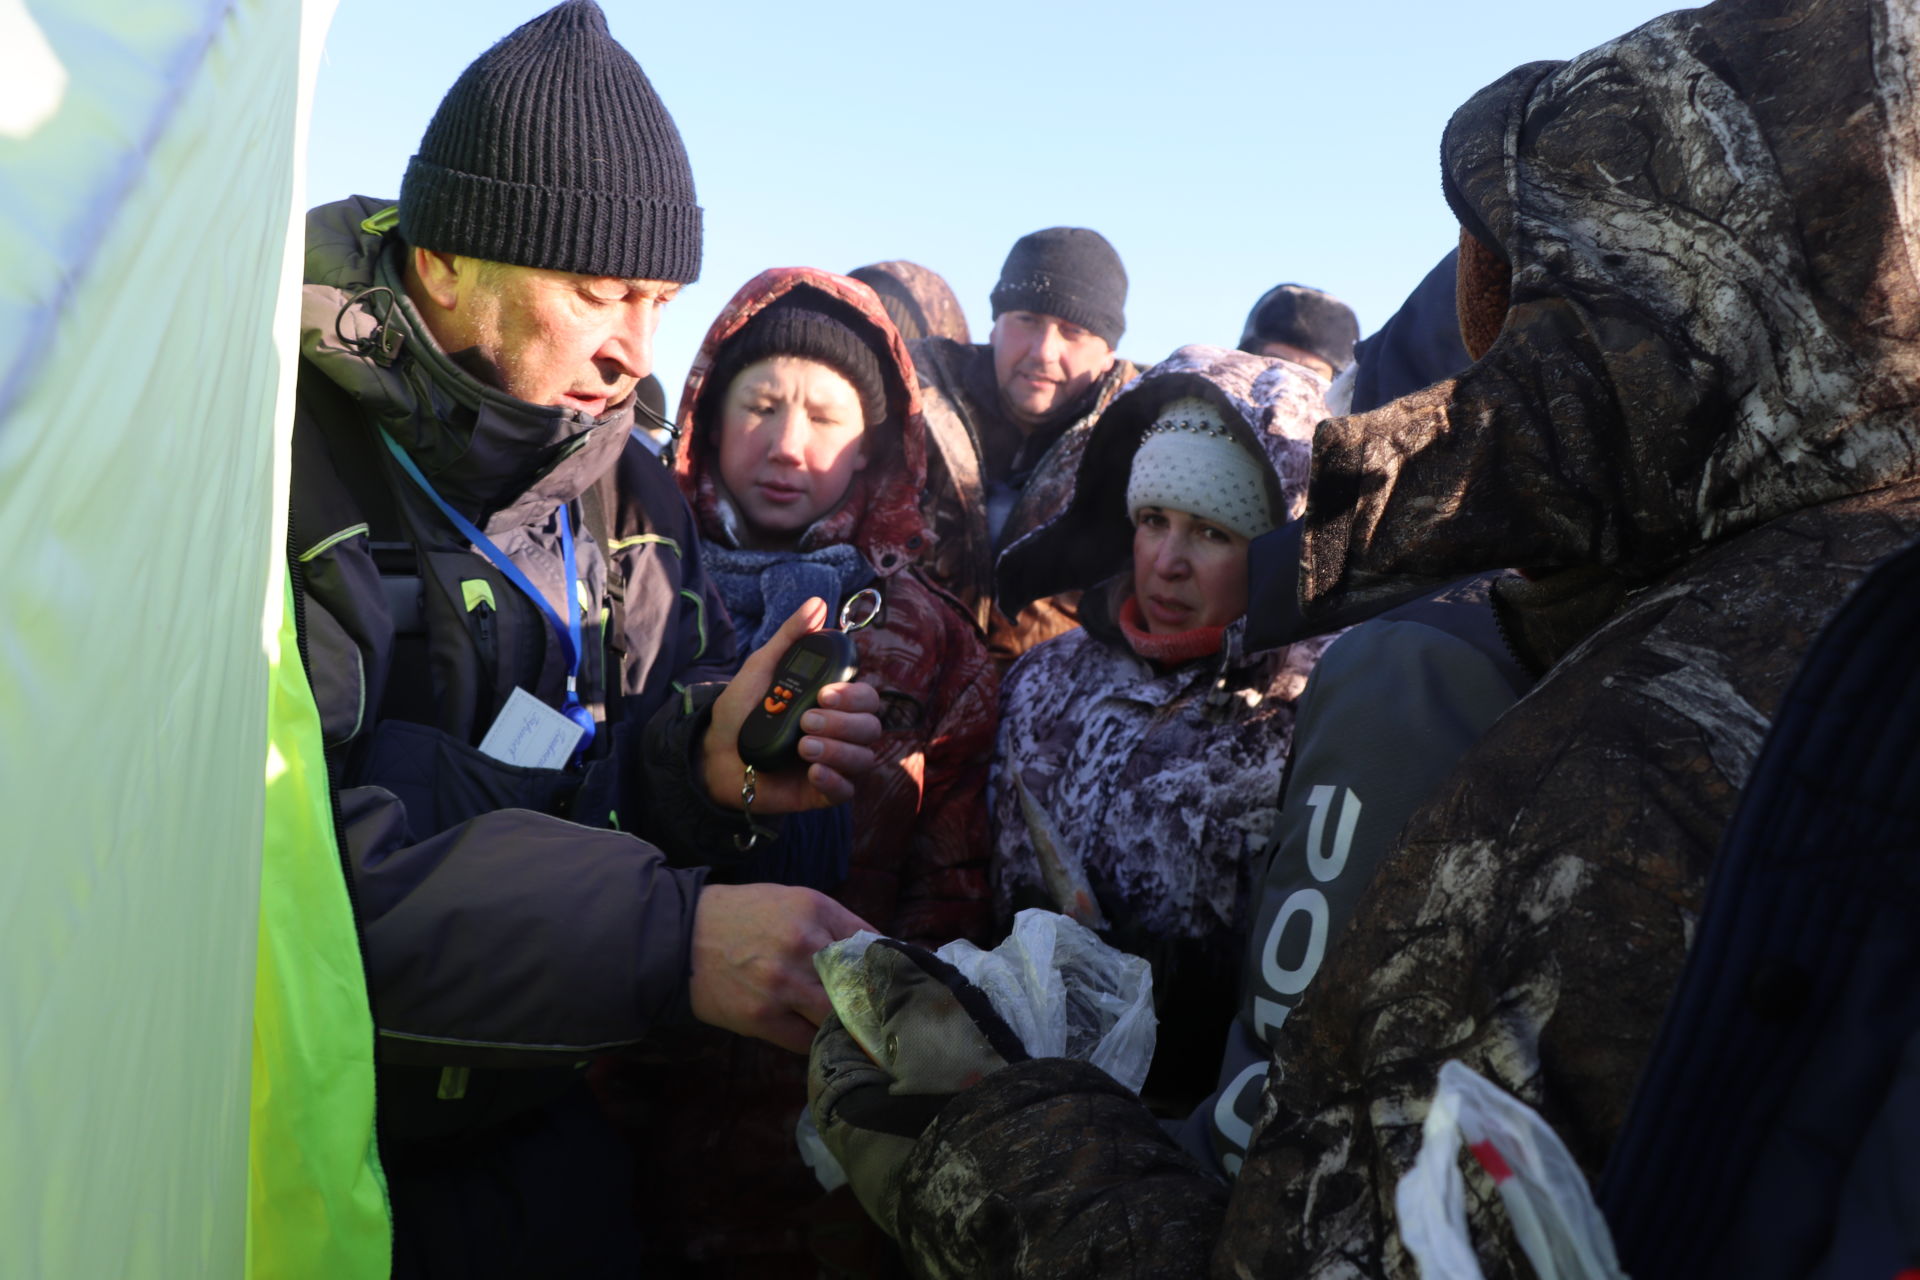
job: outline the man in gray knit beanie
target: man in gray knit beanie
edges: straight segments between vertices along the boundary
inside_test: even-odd
[[[443,99],[406,172],[397,204],[353,198],[309,214],[289,540],[304,662],[319,715],[376,1028],[379,1144],[394,1215],[394,1276],[629,1275],[638,1255],[629,1152],[601,1116],[581,1076],[593,1055],[693,1019],[804,1051],[828,1005],[809,958],[864,923],[829,898],[802,887],[707,883],[707,867],[739,865],[743,850],[771,840],[817,843],[844,828],[808,812],[843,803],[872,764],[880,697],[863,683],[827,685],[804,721],[794,763],[754,774],[738,758],[738,733],[788,646],[825,622],[825,606],[809,601],[744,665],[672,476],[630,435],[661,309],[700,271],[702,221],[686,153],[672,118],[593,0],[570,0],[522,25],[476,59]]]
[[[931,442],[927,491],[921,508],[937,539],[927,572],[962,601],[987,633],[995,658],[1004,664],[1039,642],[1078,624],[1073,599],[1039,601],[1012,620],[993,607],[993,564],[998,552],[1054,515],[1070,465],[1061,465],[1094,419],[1139,370],[1113,350],[1124,332],[1128,275],[1116,250],[1100,232],[1080,227],[1050,227],[1024,235],[1011,247],[990,297],[994,324],[987,344],[970,345],[933,337],[909,344],[919,379]]]

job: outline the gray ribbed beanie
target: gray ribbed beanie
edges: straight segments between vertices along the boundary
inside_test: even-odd
[[[1114,348],[1125,331],[1124,309],[1129,281],[1115,248],[1098,232],[1084,228],[1056,227],[1033,232],[1018,239],[1004,262],[1000,278],[990,295],[991,313],[996,320],[1005,312],[1019,310],[1051,315],[1093,332]]]
[[[520,26],[466,68],[439,106],[403,179],[400,202],[400,234],[413,246],[518,265],[624,278],[687,282],[699,278],[703,218],[681,135],[636,60],[610,36],[604,15],[594,0],[571,0]]]

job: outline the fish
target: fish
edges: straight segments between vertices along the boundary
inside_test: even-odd
[[[1047,892],[1063,914],[1089,929],[1104,930],[1108,925],[1084,871],[1080,858],[1058,831],[1051,818],[1031,793],[1017,769],[1014,773],[1014,784]]]
[[[865,1052],[877,1063],[883,1061],[884,1033],[881,1028],[882,1015],[870,981],[870,971],[864,962],[867,949],[880,936],[864,930],[828,945],[815,953],[812,962],[833,1007],[844,1027]]]
[[[814,954],[814,965],[840,1023],[866,1057],[898,1080],[913,1082],[909,1093],[951,1094],[976,1084],[982,1075],[1007,1057],[1004,1042],[996,1043],[993,1030],[979,1021],[959,990],[971,984],[956,981],[948,962],[929,965],[911,948],[875,947],[884,940],[864,931],[823,948]]]

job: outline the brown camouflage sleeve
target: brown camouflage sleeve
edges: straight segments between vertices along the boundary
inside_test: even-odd
[[[1028,1280],[1171,1280],[1203,1276],[1227,1199],[1227,1189],[1180,1149],[1133,1094],[1094,1066],[1061,1059],[1038,1059],[1001,1069],[948,1104],[908,1158],[898,1225],[901,1250],[918,1277],[994,1276]]]

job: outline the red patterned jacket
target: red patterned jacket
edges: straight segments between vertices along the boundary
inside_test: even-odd
[[[716,442],[695,411],[717,352],[760,311],[795,288],[815,289],[844,304],[872,325],[872,341],[892,359],[883,363],[890,409],[886,440],[871,465],[857,474],[846,500],[804,533],[801,551],[845,542],[857,548],[875,572],[885,604],[874,624],[854,633],[862,677],[879,688],[885,702],[880,768],[863,781],[854,803],[854,851],[841,900],[883,932],[935,945],[961,935],[980,940],[991,925],[983,789],[996,726],[997,680],[976,624],[917,565],[933,544],[918,505],[926,484],[927,431],[910,356],[875,293],[858,281],[812,268],[776,268],[743,285],[712,325],[692,366],[678,407],[681,442],[674,470],[704,537],[724,546],[733,541],[714,463]]]
[[[724,548],[735,541],[719,483],[712,427],[695,411],[718,349],[759,311],[794,288],[814,288],[842,302],[871,326],[875,346],[893,357],[884,365],[890,411],[879,451],[855,479],[846,500],[803,534],[800,551],[851,543],[869,564],[886,603],[875,623],[854,633],[861,673],[885,699],[880,767],[861,781],[853,807],[854,841],[850,872],[836,896],[879,930],[934,945],[960,935],[979,939],[991,926],[983,788],[996,727],[997,678],[976,625],[915,566],[932,541],[916,508],[926,469],[926,433],[909,356],[874,292],[860,282],[811,268],[766,271],[743,287],[714,322],[691,369],[680,403],[676,476],[704,539]],[[805,1098],[806,1057],[709,1027],[660,1035],[596,1077],[602,1103],[637,1144],[637,1194],[647,1242],[640,1273],[692,1266],[699,1275],[748,1275],[771,1280],[815,1275],[814,1238],[833,1239],[832,1209],[798,1155],[793,1132]]]

